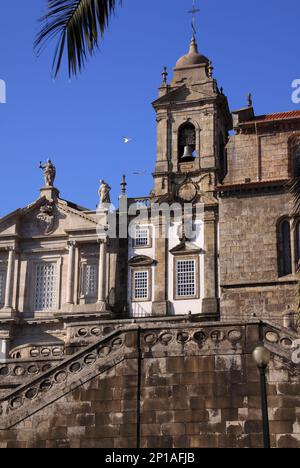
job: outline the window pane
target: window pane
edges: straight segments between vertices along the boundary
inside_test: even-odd
[[[134,275],[134,297],[136,300],[139,299],[145,300],[148,299],[149,281],[149,276],[147,271],[142,271],[144,272],[135,272]]]
[[[196,295],[195,266],[195,260],[178,260],[177,263],[177,297],[193,297]]]
[[[43,263],[36,265],[35,297],[35,302],[34,306],[36,311],[53,310],[56,306],[56,264],[50,263]]]
[[[283,274],[286,275],[293,273],[292,272],[291,249],[290,225],[289,221],[284,221],[282,224],[282,230],[283,252]]]
[[[149,232],[148,228],[138,228],[136,229],[135,242],[135,246],[139,247],[144,246],[148,246],[149,244]]]
[[[6,277],[6,273],[3,269],[3,271],[0,271],[0,304],[4,304],[5,296],[5,291]]]
[[[93,297],[97,295],[98,287],[98,268],[96,264],[92,264],[90,265],[86,265],[84,269],[84,294],[87,296],[93,296]]]

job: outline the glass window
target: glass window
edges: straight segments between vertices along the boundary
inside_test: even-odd
[[[176,284],[177,294],[178,297],[192,297],[196,296],[196,265],[195,260],[177,260],[176,270],[177,278]]]
[[[149,246],[149,229],[146,227],[140,227],[136,229],[135,238],[135,246],[138,247],[145,247]]]
[[[97,296],[98,288],[98,268],[97,264],[86,264],[88,265],[84,265],[83,272],[83,292],[84,296],[91,297],[95,297]]]
[[[291,244],[291,237],[290,222],[287,220],[282,223],[281,227],[282,233],[282,262],[283,272],[282,270],[283,275],[287,275],[292,273]]]
[[[137,300],[145,300],[149,299],[149,272],[147,271],[136,271],[138,272],[134,272],[134,299]]]
[[[0,270],[0,304],[4,304],[5,298],[5,294],[6,276],[6,271],[4,270]]]
[[[57,276],[57,267],[55,263],[44,262],[36,265],[35,270],[35,294],[34,307],[36,311],[49,311],[55,309],[56,305],[56,298]]]

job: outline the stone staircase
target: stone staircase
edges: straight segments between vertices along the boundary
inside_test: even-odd
[[[0,399],[0,430],[6,429],[10,428],[24,419],[40,410],[83,384],[98,375],[105,372],[119,363],[124,359],[124,333],[117,331],[105,337],[81,351],[71,356],[52,368],[43,372],[43,368],[41,368],[42,373],[24,384],[4,397]],[[36,363],[30,365],[37,367]]]
[[[55,362],[45,362],[11,363],[0,368],[0,384],[5,386],[5,379],[9,385],[9,377],[14,371],[18,386],[0,399],[0,430],[9,429],[59,399],[98,376],[108,371],[126,359],[137,359],[140,355],[142,359],[172,356],[206,356],[251,354],[255,346],[261,339],[276,358],[284,361],[293,372],[298,372],[299,366],[293,362],[292,357],[295,350],[295,341],[300,337],[297,333],[274,324],[254,321],[245,323],[193,323],[192,317],[189,323],[171,323],[167,326],[165,322],[133,324],[127,324],[87,346],[78,352],[61,361]]]

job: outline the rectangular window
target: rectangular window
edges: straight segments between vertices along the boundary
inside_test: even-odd
[[[36,265],[35,274],[35,292],[34,307],[36,311],[49,311],[55,309],[56,305],[56,299],[57,277],[57,265],[53,263],[44,262]]]
[[[196,297],[196,264],[195,260],[177,260],[176,268],[177,280],[176,284],[177,294],[178,298],[189,297]]]
[[[149,238],[149,229],[146,227],[138,227],[137,229],[136,227],[135,238],[135,247],[147,247],[150,245]]]
[[[0,270],[0,304],[4,304],[5,299],[5,295],[6,277],[6,271],[4,270]]]
[[[88,264],[83,266],[83,295],[86,297],[95,297],[97,296],[98,288],[98,268],[97,264]]]
[[[134,272],[134,300],[144,300],[144,301],[149,299],[149,272],[147,271],[136,271],[138,272]]]

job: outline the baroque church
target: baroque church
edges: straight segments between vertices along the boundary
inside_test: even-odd
[[[118,209],[112,213],[109,208],[110,188],[106,182],[101,182],[99,209],[90,210],[63,198],[55,184],[55,168],[51,160],[42,166],[45,182],[35,202],[0,218],[0,447],[146,447],[150,448],[255,447],[261,444],[260,404],[258,378],[251,356],[256,344],[263,343],[272,353],[269,375],[271,433],[273,446],[300,446],[300,398],[295,390],[300,384],[297,366],[292,358],[297,332],[295,322],[298,283],[296,269],[300,256],[300,218],[293,213],[293,200],[287,185],[297,174],[300,149],[300,111],[256,116],[250,95],[246,107],[230,112],[228,99],[214,77],[212,62],[200,52],[194,35],[188,53],[177,61],[171,82],[165,68],[157,99],[153,103],[157,124],[157,149],[152,192],[133,199],[127,197],[125,176],[122,181]],[[189,206],[193,236],[188,236],[182,213],[176,217],[172,209],[167,224],[161,213],[162,206]],[[144,214],[134,222],[136,212]]]

